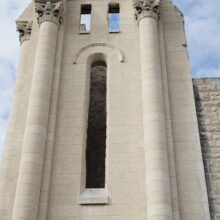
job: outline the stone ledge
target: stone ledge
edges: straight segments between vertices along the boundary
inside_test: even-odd
[[[81,194],[79,200],[79,204],[82,205],[104,205],[109,204],[109,195],[106,189],[94,189],[90,188],[92,189],[85,189]]]
[[[119,29],[113,30],[109,29],[109,33],[120,33],[120,30]]]
[[[90,34],[90,31],[84,31],[80,30],[79,33],[80,35],[85,34]]]
[[[35,3],[42,3],[43,4],[47,2],[47,0],[34,0]],[[51,0],[51,3],[56,3],[60,1],[61,0]]]

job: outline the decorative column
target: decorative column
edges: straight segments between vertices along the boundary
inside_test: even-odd
[[[160,0],[133,0],[134,6],[136,13],[136,18],[139,24],[140,48],[141,70],[142,88],[143,110],[144,143],[146,172],[146,189],[147,211],[147,220],[172,220],[172,211],[171,198],[170,181],[168,163],[167,143],[166,138],[165,118],[161,72],[161,68],[159,47],[158,26],[158,18],[159,14]]]
[[[63,8],[61,0],[56,3],[52,3],[48,1],[45,3],[35,3],[35,9],[38,15],[38,21],[40,26],[36,54],[35,63],[32,80],[32,84],[28,109],[26,126],[23,144],[23,150],[22,152],[15,198],[13,212],[12,220],[37,220],[39,201],[44,160],[45,144],[47,133],[48,121],[51,96],[51,92],[55,60],[57,42],[58,28],[62,20]]]
[[[18,115],[17,114],[20,104],[20,100],[23,98],[21,92],[22,94],[22,88],[26,66],[28,53],[29,43],[30,38],[32,29],[32,22],[26,21],[18,21],[16,22],[17,26],[17,30],[19,33],[19,38],[21,46],[19,60],[17,69],[15,85],[14,88],[12,104],[9,119],[8,125],[5,142],[3,158],[1,162],[3,168],[1,169],[0,184],[0,217],[1,215],[1,211],[6,203],[5,200],[9,196],[5,193],[7,192],[8,176],[9,169],[10,165],[11,154],[14,150],[14,142],[13,138],[15,131],[16,133],[15,128]]]

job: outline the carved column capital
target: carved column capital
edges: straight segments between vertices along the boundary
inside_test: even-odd
[[[161,1],[162,0],[133,0],[133,6],[135,9],[135,18],[140,21],[142,18],[147,17],[152,17],[156,19],[158,19],[159,13],[159,9]]]
[[[51,3],[51,1],[47,1],[46,3],[35,3],[35,11],[38,15],[38,23],[40,24],[45,21],[50,21],[58,25],[62,23],[63,19],[63,4],[62,0],[59,1],[55,3]]]
[[[29,40],[30,40],[30,38],[32,30],[32,21],[18,21],[16,22],[17,28],[17,30],[19,34],[19,38],[21,45],[24,41]]]

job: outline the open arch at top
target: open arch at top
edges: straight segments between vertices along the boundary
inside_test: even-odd
[[[79,60],[80,58],[81,60],[82,55],[85,54],[87,55],[87,57],[95,53],[99,53],[110,54],[108,55],[113,54],[115,58],[116,56],[119,63],[120,62],[124,62],[124,56],[121,50],[112,45],[105,43],[92,43],[94,44],[90,44],[80,49],[74,56],[73,64],[77,64]]]

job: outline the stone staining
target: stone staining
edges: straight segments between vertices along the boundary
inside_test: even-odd
[[[220,215],[220,178],[220,171],[219,167],[220,161],[220,123],[219,119],[220,111],[220,78],[205,78],[203,79],[193,79],[194,89],[198,122],[200,134],[200,139],[203,156],[204,165],[208,192],[209,203],[211,214],[211,219],[218,220]]]
[[[30,40],[30,38],[32,30],[32,22],[26,21],[18,21],[16,22],[17,26],[17,30],[19,34],[19,39],[21,44],[26,40]]]
[[[90,95],[89,115],[88,122],[87,139],[86,162],[86,188],[105,188],[105,168],[106,146],[106,66],[95,66],[91,68]]]
[[[135,16],[136,19],[139,20],[146,16],[153,16],[157,18],[158,18],[159,12],[160,0],[133,0],[133,7],[136,9]]]
[[[49,1],[48,0],[45,4],[39,3],[35,3],[35,11],[38,15],[38,20],[39,24],[46,20],[51,21],[57,24],[61,24],[63,19],[63,5],[62,1],[60,1],[56,3],[52,3]]]

